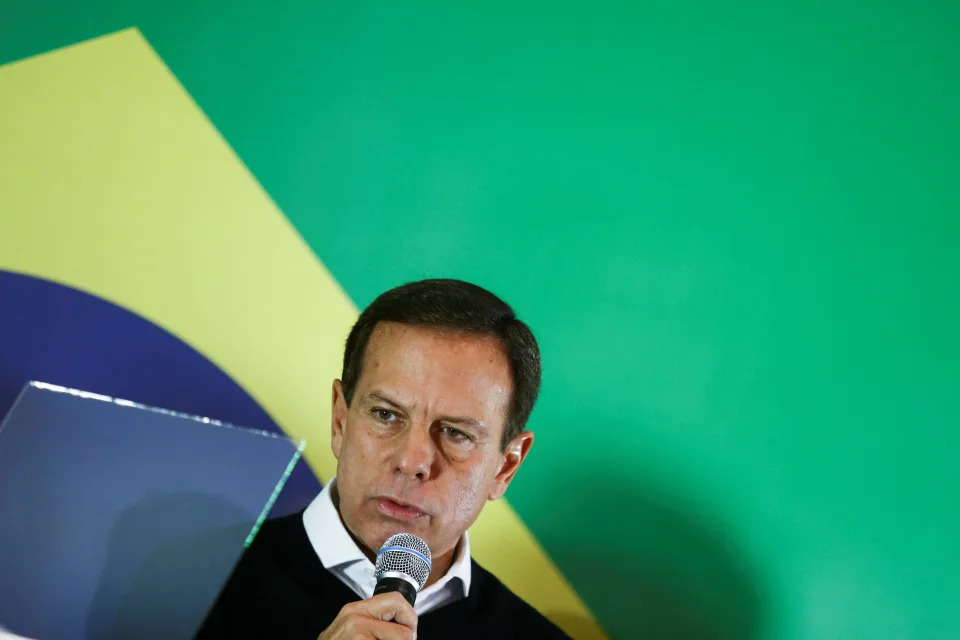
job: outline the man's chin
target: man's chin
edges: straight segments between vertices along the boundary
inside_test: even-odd
[[[368,543],[372,543],[371,548],[375,554],[381,548],[383,544],[390,536],[401,533],[409,533],[423,538],[429,546],[431,537],[426,527],[421,523],[413,523],[394,520],[386,518],[382,518],[377,521],[375,526],[370,528],[371,536],[364,538]]]

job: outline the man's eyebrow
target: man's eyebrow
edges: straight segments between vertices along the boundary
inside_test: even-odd
[[[480,430],[486,430],[486,426],[481,422],[473,418],[465,416],[450,416],[442,419],[442,421],[457,425],[471,427]]]
[[[391,407],[399,410],[406,411],[404,406],[388,397],[387,395],[380,391],[375,390],[370,392],[364,396],[364,400],[375,400],[391,406]]]

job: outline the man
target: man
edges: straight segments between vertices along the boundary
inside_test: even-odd
[[[568,637],[471,559],[467,531],[487,501],[501,498],[533,445],[534,434],[524,428],[538,395],[541,371],[539,349],[533,334],[504,301],[478,286],[455,280],[426,280],[401,286],[379,296],[361,315],[347,339],[341,379],[332,384],[332,450],[338,461],[337,474],[304,512],[267,522],[236,568],[198,636],[202,638],[302,638],[306,640],[500,638],[564,638]],[[425,539],[433,554],[432,571],[413,608],[397,592],[372,596],[375,584],[373,559],[386,538],[404,531]]]

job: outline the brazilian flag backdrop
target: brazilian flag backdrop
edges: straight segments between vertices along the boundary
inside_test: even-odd
[[[459,277],[489,287],[514,305],[542,341],[544,390],[531,422],[537,444],[506,499],[492,504],[472,532],[477,559],[577,638],[887,639],[960,637],[960,545],[960,301],[960,5],[954,2],[499,2],[468,3],[7,0],[0,13],[0,413],[27,379],[38,379],[306,438],[309,468],[324,480],[336,469],[328,445],[330,382],[338,374],[341,344],[358,310],[384,289],[421,277]],[[288,509],[310,498],[318,483],[305,467],[290,480]]]

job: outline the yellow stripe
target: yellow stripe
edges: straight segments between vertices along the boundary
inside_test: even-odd
[[[307,439],[306,459],[320,477],[331,477],[336,467],[329,445],[330,384],[338,374],[343,341],[358,310],[138,32],[131,29],[0,68],[0,268],[54,280],[110,300],[163,327],[198,350],[239,383],[292,437]],[[604,637],[585,607],[506,502],[492,503],[470,533],[476,557],[515,591],[581,639]]]

